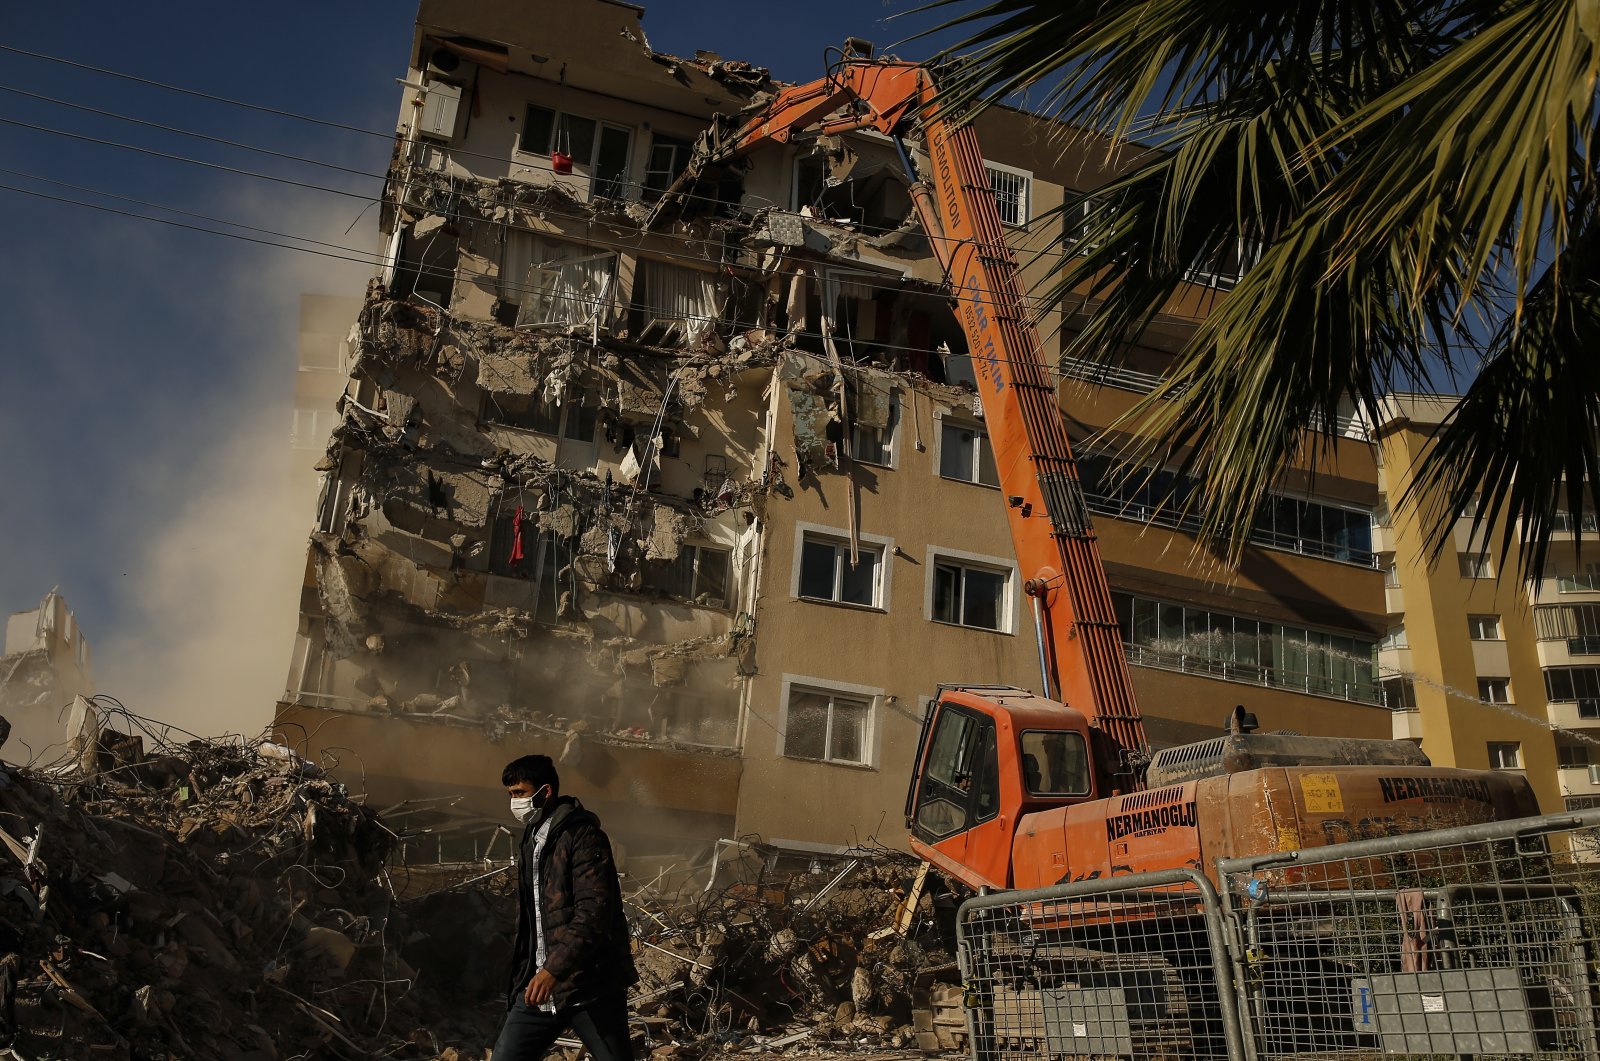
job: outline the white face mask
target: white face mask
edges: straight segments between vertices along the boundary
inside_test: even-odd
[[[534,799],[530,796],[512,797],[510,801],[510,810],[512,815],[516,820],[525,823],[532,819],[536,811]]]

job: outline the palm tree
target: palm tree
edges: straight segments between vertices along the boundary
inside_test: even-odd
[[[1204,481],[1200,514],[1206,539],[1237,552],[1271,481],[1291,463],[1319,458],[1329,441],[1305,427],[1331,423],[1347,396],[1374,408],[1385,394],[1471,380],[1400,504],[1423,505],[1439,549],[1454,518],[1480,495],[1482,513],[1504,512],[1503,554],[1522,520],[1524,573],[1538,577],[1556,511],[1593,508],[1600,477],[1600,247],[1595,166],[1600,8],[1593,0],[988,0],[937,0],[965,40],[948,50],[943,102],[964,111],[1011,98],[1121,147],[1135,142],[1158,147],[1117,181],[1067,207],[1085,211],[1082,229],[1061,239],[1080,252],[1041,295],[1064,307],[1097,306],[1069,352],[1080,358],[1110,360],[1174,294],[1188,272],[1244,243],[1260,252],[1233,292],[1198,326],[1163,385],[1129,415],[1141,441],[1125,455],[1131,463],[1171,458]]]

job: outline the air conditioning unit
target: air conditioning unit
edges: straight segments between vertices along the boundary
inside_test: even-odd
[[[419,135],[444,140],[455,139],[463,90],[460,86],[430,79],[426,83],[424,106],[417,131]]]

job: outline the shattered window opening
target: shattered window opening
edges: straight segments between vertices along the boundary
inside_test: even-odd
[[[862,543],[859,550],[859,563],[851,565],[849,543],[806,533],[802,543],[799,583],[799,595],[803,598],[879,608],[879,574],[883,548]]]
[[[703,545],[684,544],[675,560],[667,561],[652,561],[647,566],[644,583],[647,589],[714,607],[726,607],[729,600],[729,582],[731,566],[731,551]]]
[[[617,258],[616,252],[597,253],[590,247],[553,240],[526,230],[514,229],[508,231],[502,255],[498,294],[501,301],[519,306],[514,322],[519,327],[587,325],[597,320],[602,327],[611,325],[615,309]]]
[[[786,757],[855,765],[868,765],[867,741],[872,703],[869,699],[796,686],[790,688],[786,716],[783,753]]]
[[[888,424],[882,427],[873,427],[857,423],[853,424],[850,456],[854,461],[886,467],[892,467],[894,442],[899,416],[899,401],[890,400]]]
[[[1009,573],[990,568],[979,567],[936,557],[934,576],[932,618],[936,621],[983,629],[999,631],[1007,629]]]
[[[656,346],[676,346],[697,340],[710,330],[719,312],[716,274],[648,259],[639,259],[633,293],[635,333],[640,344]]]
[[[653,201],[673,183],[686,167],[694,146],[688,140],[656,133],[652,135],[651,147],[646,166],[642,197],[647,201]]]
[[[951,421],[947,418],[942,422],[939,471],[940,477],[998,488],[998,479],[993,453],[987,432],[977,427]]]

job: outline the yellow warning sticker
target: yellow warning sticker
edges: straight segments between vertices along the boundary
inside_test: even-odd
[[[1345,809],[1337,776],[1333,773],[1306,773],[1299,778],[1306,811],[1312,813],[1343,813]]]

